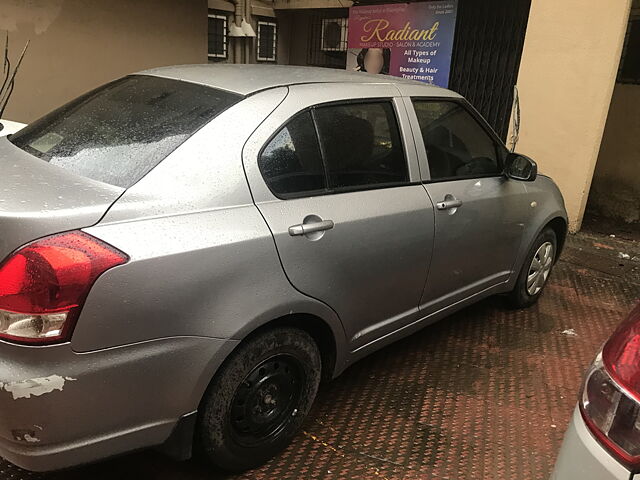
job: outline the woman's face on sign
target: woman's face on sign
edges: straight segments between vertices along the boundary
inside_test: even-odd
[[[375,74],[381,73],[384,63],[383,50],[378,48],[370,48],[365,55],[364,62],[364,67],[367,72]]]

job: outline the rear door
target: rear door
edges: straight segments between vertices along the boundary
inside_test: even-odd
[[[255,202],[271,229],[285,271],[290,281],[298,290],[331,306],[339,315],[355,350],[415,320],[418,315],[418,305],[424,286],[433,243],[433,208],[420,181],[415,149],[412,142],[405,108],[395,89],[387,85],[299,85],[291,87],[287,98],[254,134],[247,144],[243,156],[247,174]]]
[[[502,173],[506,149],[474,111],[463,100],[445,99],[411,98],[415,114],[418,155],[422,161],[425,187],[435,206],[435,222],[436,232],[433,258],[430,268],[429,276],[421,302],[421,311],[429,314],[468,298],[498,288],[510,278],[521,240],[526,212],[524,183],[509,180]]]

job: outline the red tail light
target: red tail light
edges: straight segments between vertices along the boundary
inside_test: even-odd
[[[640,306],[638,306],[620,326],[608,341],[587,374],[580,404],[582,415],[590,429],[602,444],[620,461],[635,471],[640,469]]]
[[[43,344],[68,340],[80,309],[95,280],[108,269],[127,262],[128,258],[125,254],[97,239],[79,230],[43,238],[23,247],[6,259],[0,266],[0,338],[25,343]]]
[[[606,367],[617,382],[631,393],[636,400],[640,401],[640,305],[638,305],[625,321],[620,325],[605,345],[603,349],[603,361]]]

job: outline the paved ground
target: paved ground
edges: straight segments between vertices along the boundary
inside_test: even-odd
[[[323,388],[304,431],[284,453],[257,471],[236,477],[219,476],[196,462],[175,463],[153,452],[139,453],[45,478],[50,479],[112,479],[116,478],[173,479],[360,479],[365,480],[489,479],[522,480],[547,479],[577,397],[582,374],[603,341],[640,296],[640,238],[624,232],[614,238],[597,230],[571,237],[540,304],[524,311],[507,311],[499,298],[489,299],[384,350],[351,367],[341,377]],[[0,479],[30,477],[6,464],[0,464]]]

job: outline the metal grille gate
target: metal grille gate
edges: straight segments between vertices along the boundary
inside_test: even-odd
[[[451,68],[450,83],[449,88],[465,96],[485,118],[503,140],[507,137],[513,96],[513,88],[516,83],[528,20],[531,0],[460,0],[459,5]]]
[[[309,31],[307,55],[307,64],[309,65],[341,69],[346,68],[347,46],[347,19],[349,14],[348,8],[337,8],[333,9],[319,10],[311,16],[309,24]]]

